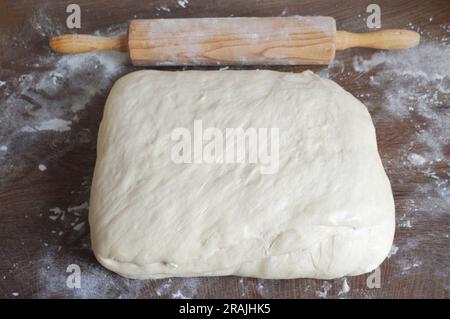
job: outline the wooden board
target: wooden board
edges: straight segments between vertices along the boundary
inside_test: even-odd
[[[368,49],[357,49],[338,53],[336,62],[328,68],[321,66],[308,67],[290,66],[268,67],[275,70],[297,72],[310,69],[334,80],[365,103],[373,117],[378,136],[379,149],[393,188],[397,213],[397,227],[393,254],[380,268],[381,288],[370,288],[367,284],[368,275],[326,281],[309,279],[289,280],[264,280],[230,277],[135,281],[122,278],[109,272],[98,265],[89,247],[89,232],[87,219],[90,184],[96,157],[96,137],[106,97],[113,82],[122,75],[138,69],[125,64],[125,57],[111,54],[82,57],[62,57],[50,52],[47,43],[49,36],[70,31],[66,27],[66,3],[59,1],[36,1],[17,0],[1,2],[0,7],[0,82],[0,107],[0,298],[66,298],[86,297],[109,298],[174,298],[178,297],[253,298],[448,298],[450,285],[449,202],[449,110],[448,34],[450,27],[450,4],[447,0],[377,1],[381,8],[383,28],[407,28],[421,31],[424,44],[422,49],[401,55],[378,53]],[[366,7],[373,1],[299,1],[295,0],[203,1],[90,1],[80,0],[82,17],[80,33],[112,34],[125,29],[128,19],[199,17],[307,15],[335,16],[338,30],[357,32],[369,31],[364,20],[367,16]],[[72,289],[66,286],[67,268],[71,263],[81,266],[81,289]],[[344,280],[351,289],[345,293]],[[170,67],[169,71],[187,69]]]

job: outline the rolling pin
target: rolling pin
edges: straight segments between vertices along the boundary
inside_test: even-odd
[[[332,17],[310,17],[292,16],[290,17],[250,17],[175,19],[132,20],[129,25],[128,34],[111,37],[106,37],[87,35],[62,35],[51,39],[50,46],[54,51],[64,53],[79,53],[104,50],[128,51],[132,63],[139,66],[148,65],[156,66],[177,65],[299,65],[328,64],[333,61],[336,50],[358,47],[392,50],[414,47],[420,42],[420,35],[414,31],[395,29],[364,33],[353,33],[342,31],[336,31],[336,23]]]

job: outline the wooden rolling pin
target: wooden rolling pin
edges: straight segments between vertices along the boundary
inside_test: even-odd
[[[242,18],[159,19],[143,20],[131,20],[127,36],[104,37],[87,35],[63,35],[51,39],[50,46],[54,51],[64,53],[77,53],[102,50],[129,51],[131,62],[135,65],[272,65],[329,64],[334,59],[335,51],[355,47],[362,47],[391,50],[414,47],[420,42],[420,34],[409,30],[386,30],[359,34],[336,30],[335,20],[330,17],[307,17],[294,16],[290,17]]]

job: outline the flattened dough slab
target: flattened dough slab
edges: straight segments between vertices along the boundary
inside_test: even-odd
[[[371,272],[386,258],[392,244],[394,232],[394,204],[391,188],[378,154],[374,127],[366,107],[333,81],[321,78],[309,71],[298,74],[267,71],[188,71],[180,72],[140,71],[129,74],[116,82],[108,97],[98,137],[97,158],[91,194],[89,218],[93,250],[99,262],[107,268],[124,276],[134,278],[149,278],[232,275],[266,278],[315,278],[328,279]],[[228,128],[279,128],[279,170],[274,174],[261,174],[257,164],[178,164],[171,161],[172,131],[176,128],[192,128],[195,120],[202,120],[203,127]]]

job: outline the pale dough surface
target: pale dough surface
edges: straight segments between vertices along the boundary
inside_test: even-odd
[[[176,276],[197,276],[234,275],[267,278],[334,278],[365,273],[373,270],[385,259],[391,247],[394,234],[394,203],[391,188],[378,154],[374,126],[365,106],[334,82],[315,75],[309,71],[297,74],[268,71],[187,71],[179,72],[139,71],[118,79],[108,97],[98,137],[97,159],[92,187],[89,218],[93,249],[99,262],[107,268],[124,276],[134,278],[156,278]],[[279,171],[275,174],[261,175],[257,164],[175,164],[170,157],[172,145],[171,132],[178,127],[192,127],[194,120],[202,120],[205,127],[228,128],[279,127]]]

